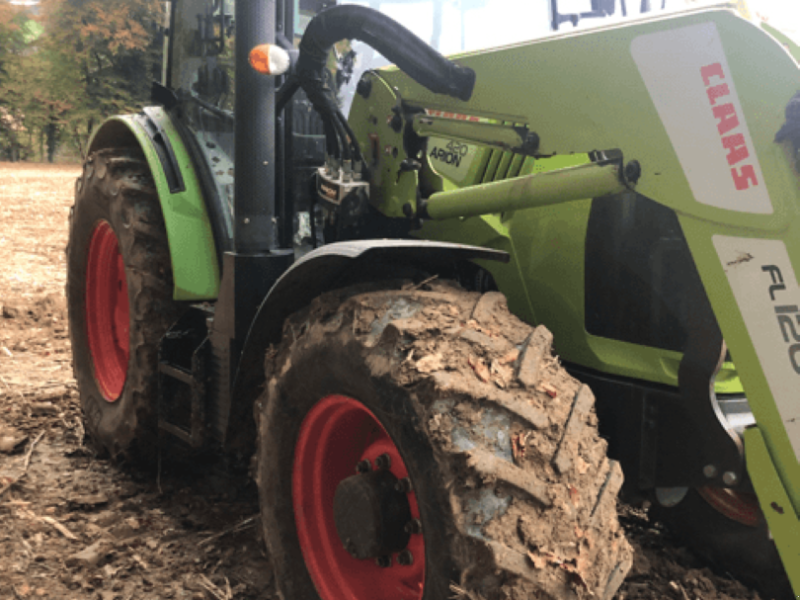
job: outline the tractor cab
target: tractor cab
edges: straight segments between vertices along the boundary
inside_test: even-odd
[[[225,250],[232,247],[233,232],[236,89],[236,0],[178,0],[170,3],[168,36],[165,43],[165,59],[162,85],[156,85],[156,99],[168,107],[180,107],[173,114],[186,137],[196,164],[200,166],[209,205],[215,208],[215,239]],[[269,121],[261,143],[274,145],[278,173],[278,193],[285,199],[280,203],[287,212],[276,230],[280,236],[280,244],[288,248],[292,243],[293,235],[297,235],[298,247],[310,243],[309,195],[307,182],[313,171],[324,159],[324,141],[319,120],[301,91],[274,122]],[[274,27],[270,37],[289,51],[299,42],[303,28],[316,13],[328,4],[322,1],[290,1],[275,3],[276,14],[264,28]],[[245,90],[243,103],[258,111],[268,110],[260,96],[265,84],[273,87],[275,83],[255,80],[257,89]],[[274,141],[266,142],[274,125],[276,135]],[[293,197],[291,205],[286,199],[287,193]]]

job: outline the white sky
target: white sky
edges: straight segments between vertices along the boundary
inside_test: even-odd
[[[442,25],[438,49],[445,54],[505,45],[550,35],[548,0],[484,0],[483,6],[461,12],[460,7],[462,1],[475,6],[474,0],[444,0]],[[433,2],[428,0],[340,0],[340,3],[379,6],[380,10],[410,29],[426,42],[431,43],[433,31]],[[754,21],[764,20],[800,44],[800,0],[722,0],[744,3]],[[362,43],[356,42],[355,48],[359,55],[351,85],[354,86],[363,70],[384,65],[389,62]],[[712,4],[719,4],[721,0],[666,0],[667,12],[698,8]],[[559,0],[559,11],[563,14],[590,10],[592,0]],[[614,20],[621,20],[620,0],[616,0],[615,16],[604,19],[582,19],[579,26],[585,28],[607,25]],[[638,14],[641,0],[625,0],[629,18]],[[650,0],[653,7],[660,7],[663,0]],[[562,31],[569,31],[573,27],[568,23],[561,25]],[[462,46],[462,30],[464,34],[465,46]]]
[[[446,0],[443,9],[443,26],[440,39],[439,49],[446,54],[460,51],[462,47],[462,28],[466,32],[466,50],[501,45],[543,36],[549,34],[547,0],[486,0],[484,7],[465,11],[463,15],[459,8],[460,0]],[[743,0],[755,21],[763,19],[800,43],[800,0]],[[430,0],[380,0],[380,9],[412,30],[424,40],[430,42],[432,34],[433,4]],[[672,11],[699,7],[710,4],[718,4],[721,0],[666,0],[667,10]],[[559,0],[559,12],[564,13],[589,11],[591,0]],[[581,28],[605,25],[609,23],[610,19],[583,19],[580,24]],[[625,0],[629,17],[639,13],[640,0]],[[611,19],[621,18],[620,0],[616,0],[616,14]],[[346,3],[367,4],[367,0],[345,0]],[[662,0],[650,0],[653,7],[660,7]],[[567,31],[573,27],[568,23],[562,25],[562,29]]]
[[[772,26],[783,32],[797,42],[800,42],[800,3],[796,0],[748,0],[748,7],[751,12],[765,20]]]

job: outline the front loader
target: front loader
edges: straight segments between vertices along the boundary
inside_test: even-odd
[[[775,38],[725,7],[610,21],[615,2],[592,2],[584,14],[561,15],[557,2],[542,2],[542,23],[559,33],[446,58],[378,10],[315,0],[173,0],[163,80],[153,88],[154,107],[107,120],[93,136],[71,215],[67,289],[75,369],[87,433],[99,449],[148,463],[167,444],[179,443],[199,458],[217,454],[230,469],[250,464],[259,490],[263,528],[279,591],[285,598],[380,599],[614,597],[633,561],[617,519],[616,494],[644,503],[708,561],[777,599],[800,595],[800,403],[800,294],[793,268],[800,265],[799,66]],[[341,40],[359,40],[397,66],[366,70],[347,92],[353,54],[339,52]],[[467,26],[491,8],[477,1],[461,5],[461,45],[471,38]],[[434,40],[447,38],[447,5],[432,1]],[[562,29],[593,18],[597,27],[566,32]],[[349,120],[340,109],[344,97],[352,101]]]

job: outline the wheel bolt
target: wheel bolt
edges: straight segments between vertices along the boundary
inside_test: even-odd
[[[411,534],[420,534],[422,531],[422,522],[418,519],[413,519],[407,523],[404,527],[405,532]]]
[[[413,564],[413,557],[412,553],[408,550],[403,550],[398,556],[397,560],[400,565],[407,566]]]
[[[391,459],[388,454],[384,453],[377,457],[375,461],[376,468],[383,470],[388,470],[391,466]]]
[[[409,493],[412,489],[411,481],[408,477],[404,477],[397,481],[395,485],[395,491],[402,493]]]
[[[728,486],[735,486],[738,482],[738,475],[734,472],[728,471],[723,474],[723,482]]]
[[[371,469],[371,463],[367,458],[358,462],[356,466],[356,473],[368,473]]]
[[[376,564],[380,567],[385,568],[390,567],[392,563],[392,559],[391,556],[381,556],[376,559]]]

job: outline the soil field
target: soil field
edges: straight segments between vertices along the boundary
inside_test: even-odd
[[[206,464],[178,465],[164,456],[158,469],[147,473],[98,457],[85,442],[77,394],[72,376],[64,293],[68,216],[79,166],[0,164],[0,600],[51,598],[60,600],[275,599],[269,562],[259,537],[258,508],[253,485],[244,477],[232,480]],[[622,505],[620,517],[636,553],[633,570],[617,596],[617,600],[754,600],[760,596],[734,580],[711,571],[639,510]]]

